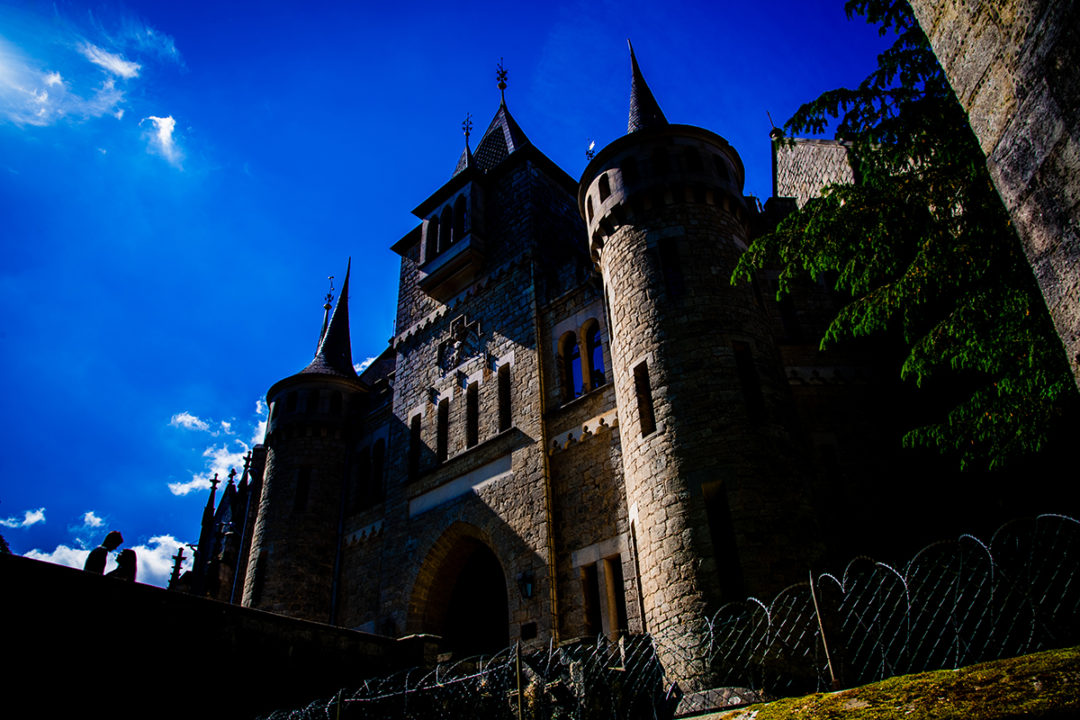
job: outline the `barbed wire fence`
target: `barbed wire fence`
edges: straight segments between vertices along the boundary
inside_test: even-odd
[[[657,720],[754,698],[788,696],[859,685],[902,674],[960,666],[1080,643],[1080,522],[1062,515],[1045,515],[1003,524],[986,543],[970,535],[928,546],[900,569],[859,556],[838,575],[823,573],[779,592],[768,605],[754,598],[728,604],[694,626],[676,628],[661,635],[638,635],[523,650],[518,645],[495,655],[440,664],[429,670],[415,669],[364,681],[361,686],[297,710],[275,712],[267,720],[402,718],[606,719]],[[712,685],[729,691],[682,695],[666,676],[656,650],[666,657],[683,656],[688,664],[704,662]]]

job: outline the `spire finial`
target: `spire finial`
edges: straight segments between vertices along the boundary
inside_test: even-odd
[[[229,485],[233,485],[235,481],[235,478],[237,474],[235,467],[231,467],[228,476],[228,481]]]
[[[507,81],[507,72],[503,65],[503,58],[501,56],[497,67],[497,73],[498,85],[501,95],[501,103],[505,105],[505,90],[507,86],[506,79]]]
[[[218,473],[215,472],[214,476],[210,481],[212,493],[216,491],[216,487],[221,482],[218,478]]]
[[[471,113],[466,112],[465,120],[462,123],[462,127],[465,137],[466,145],[467,149],[469,146],[469,141],[473,124],[471,118]]]
[[[331,275],[332,276],[328,276],[329,285],[329,289],[327,294],[325,297],[325,301],[324,308],[328,310],[330,309],[333,298],[334,289],[333,282],[335,276]]]

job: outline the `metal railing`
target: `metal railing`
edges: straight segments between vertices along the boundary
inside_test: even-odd
[[[365,680],[361,686],[295,711],[273,713],[272,720],[322,718],[484,718],[529,719],[609,718],[654,720],[673,716],[681,695],[667,678],[657,655],[685,655],[688,664],[704,662],[713,686],[740,689],[736,694],[703,694],[684,698],[679,713],[747,698],[746,688],[767,696],[785,696],[864,684],[897,675],[958,666],[1080,643],[1080,522],[1064,516],[1044,515],[1005,524],[986,543],[970,535],[926,547],[901,569],[859,556],[839,575],[824,573],[781,591],[767,604],[753,598],[725,605],[712,616],[660,636],[624,636],[617,644],[605,640],[523,651],[516,646],[497,654]]]

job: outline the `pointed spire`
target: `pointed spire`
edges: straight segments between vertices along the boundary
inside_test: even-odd
[[[333,295],[334,290],[333,285],[334,276],[330,275],[328,278],[330,285],[329,291],[325,297],[324,307],[324,316],[319,338],[319,344],[321,344],[326,332],[329,320],[330,311],[332,307]]]
[[[315,356],[311,363],[301,372],[338,375],[349,377],[357,377],[352,362],[348,310],[348,288],[351,269],[351,257],[338,299],[321,340]]]
[[[667,125],[668,122],[648,86],[638,65],[632,46],[628,38],[628,43],[632,65],[632,83],[629,116],[627,134],[650,127]]]

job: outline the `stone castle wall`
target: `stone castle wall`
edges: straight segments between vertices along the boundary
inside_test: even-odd
[[[912,7],[962,106],[986,156],[990,174],[1016,226],[1075,375],[1080,385],[1080,68],[1080,5],[1070,0],[1005,0],[1001,2],[963,2],[959,0],[913,0]]]

